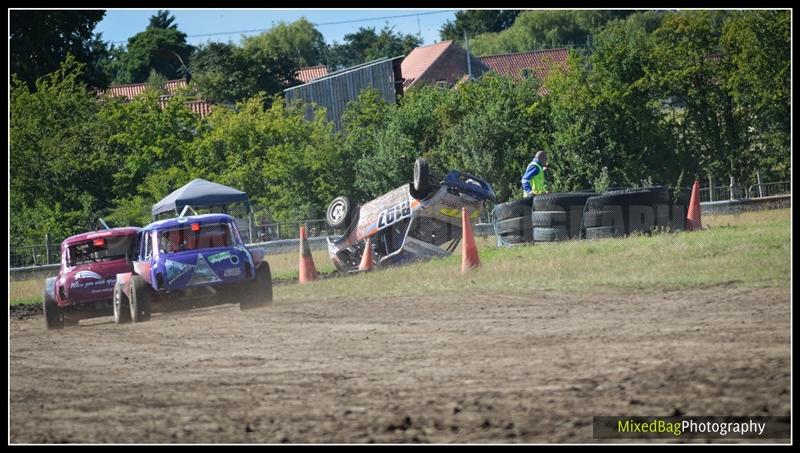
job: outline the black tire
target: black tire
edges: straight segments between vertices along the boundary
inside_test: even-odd
[[[588,199],[586,205],[586,211],[584,215],[584,227],[605,227],[614,226],[618,232],[624,231],[624,235],[633,232],[645,232],[650,231],[656,226],[656,211],[658,206],[665,206],[661,201],[665,194],[654,191],[638,189],[626,192],[608,193]],[[612,211],[612,219],[607,219],[605,214],[598,214],[603,211]]]
[[[592,210],[586,211],[583,215],[583,226],[586,228],[610,226],[611,211],[605,210]]]
[[[151,299],[150,288],[147,282],[139,275],[133,275],[131,281],[131,296],[129,301],[131,321],[135,323],[149,321],[151,316]]]
[[[129,300],[122,289],[122,285],[115,284],[112,303],[114,322],[117,324],[123,324],[128,323],[131,321]]]
[[[569,192],[565,193],[553,193],[538,195],[533,198],[533,211],[569,211],[574,206],[584,206],[589,198],[597,194],[590,192]]]
[[[552,242],[565,240],[569,238],[568,230],[566,226],[551,227],[553,228],[535,227],[533,230],[533,238],[535,242]]]
[[[493,212],[494,219],[498,221],[522,217],[529,217],[532,211],[533,197],[527,197],[521,199],[495,205]]]
[[[352,220],[354,211],[352,201],[347,197],[341,196],[336,198],[330,203],[326,212],[326,222],[328,226],[334,229],[344,229],[348,227]]]
[[[615,228],[611,227],[596,227],[592,228],[586,228],[586,239],[588,240],[610,238],[616,236]]]
[[[517,244],[532,243],[532,241],[529,237],[512,234],[508,234],[501,237],[501,241],[510,244]]]
[[[46,289],[43,294],[43,308],[45,327],[48,330],[58,330],[64,328],[64,317],[62,311],[53,298],[49,296]]]
[[[269,265],[267,261],[263,261],[256,271],[256,275],[253,281],[249,282],[250,286],[239,303],[240,311],[263,307],[270,304],[273,299],[273,291],[271,273]]]
[[[517,218],[509,219],[496,222],[495,226],[496,230],[496,234],[503,236],[503,235],[510,234],[524,236],[528,233],[529,236],[532,226],[530,217],[519,217]]]
[[[423,158],[417,158],[414,164],[413,173],[413,182],[414,196],[419,199],[426,198],[434,190],[430,180],[430,172],[428,162]]]
[[[671,190],[664,186],[654,186],[650,187],[645,187],[641,189],[650,192],[653,196],[653,200],[658,204],[670,204],[671,193],[670,195]]]
[[[688,207],[691,195],[691,189],[678,188],[670,192],[670,229],[674,231],[679,231],[685,229],[685,225],[688,212]]]
[[[555,226],[563,226],[567,224],[567,212],[563,211],[533,211],[531,216],[532,220],[532,227],[545,227],[549,228]]]

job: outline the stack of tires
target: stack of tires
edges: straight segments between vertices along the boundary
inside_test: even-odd
[[[499,246],[504,245],[510,245],[528,243],[533,241],[531,218],[532,206],[533,198],[530,197],[496,205],[493,210],[494,226]]]
[[[624,190],[609,191],[588,199],[583,214],[583,225],[586,239],[593,239],[621,236],[638,233],[649,233],[658,229],[679,229],[675,226],[680,222],[682,227],[681,218],[685,219],[685,210],[682,218],[679,209],[673,209],[673,194],[669,188],[658,186]]]
[[[597,194],[592,192],[571,192],[567,193],[552,193],[539,195],[533,198],[533,209],[531,222],[533,229],[533,241],[540,242],[559,241],[574,238],[581,239],[583,211],[587,200]]]

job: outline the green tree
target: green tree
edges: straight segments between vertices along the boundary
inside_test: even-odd
[[[116,157],[103,146],[108,134],[94,119],[100,107],[100,102],[81,80],[85,66],[69,55],[58,70],[36,81],[36,89],[32,90],[20,79],[13,77],[10,95],[10,207],[11,240],[12,244],[41,243],[45,233],[58,240],[85,229],[91,222],[91,213],[107,208],[110,202],[107,191],[111,184]]]
[[[483,33],[499,32],[508,28],[513,24],[520,12],[517,10],[463,10],[456,12],[454,21],[449,20],[444,24],[440,30],[440,35],[442,40],[462,40],[465,32],[470,38]]]
[[[765,10],[761,11],[737,11],[725,22],[721,41],[723,58],[727,71],[725,87],[746,119],[746,140],[751,144],[749,151],[759,168],[774,178],[788,179],[790,175],[790,154],[791,132],[790,124],[791,74],[791,17],[789,11]]]
[[[317,30],[313,24],[303,17],[292,23],[286,23],[282,21],[272,27],[267,31],[255,36],[245,37],[243,43],[244,50],[249,54],[259,54],[274,55],[285,54],[295,61],[298,66],[314,66],[322,63],[326,49],[326,45],[322,34]]]
[[[666,100],[670,113],[666,118],[667,124],[672,129],[679,155],[683,156],[684,164],[688,175],[698,177],[712,174],[718,177],[732,175],[742,181],[742,177],[749,177],[750,157],[742,152],[746,145],[743,133],[747,128],[741,111],[736,109],[732,97],[724,88],[726,73],[724,63],[725,56],[720,56],[720,40],[723,22],[728,13],[724,11],[683,11],[668,16],[653,34],[654,44],[651,54],[652,64],[648,72],[649,81],[662,99]]]
[[[242,47],[229,43],[211,43],[200,47],[193,55],[191,65],[195,87],[201,96],[213,102],[232,103],[248,99],[260,92],[270,95],[276,95],[289,86],[298,83],[295,78],[298,68],[297,63],[284,53],[275,53],[252,47]],[[265,96],[264,100],[271,99]]]
[[[305,120],[305,109],[299,105],[286,106],[283,101],[267,102],[259,95],[237,105],[236,110],[218,109],[208,118],[209,131],[194,141],[191,156],[193,177],[203,177],[234,186],[248,193],[253,205],[268,209],[277,220],[291,220],[305,218],[319,218],[330,200],[341,190],[339,177],[341,145],[331,123],[321,111],[317,111],[312,120]],[[265,104],[272,104],[266,109]]]
[[[477,55],[482,55],[530,51],[539,49],[572,46],[588,46],[591,34],[601,29],[608,21],[618,18],[623,18],[632,13],[631,11],[549,10],[547,11],[527,11],[520,13],[511,27],[499,32],[488,32],[477,36],[469,42],[471,50]]]
[[[81,76],[82,81],[94,87],[106,88],[110,80],[103,70],[103,63],[108,57],[108,49],[100,34],[92,32],[105,15],[103,10],[82,11],[78,10],[9,10],[10,72],[27,84],[30,89],[35,89],[37,79],[58,70],[68,54],[72,54],[80,62],[86,65],[86,69]]]
[[[394,57],[408,54],[416,47],[422,44],[422,38],[416,35],[397,33],[387,24],[378,34],[374,27],[361,27],[355,32],[344,36],[345,42],[341,44],[334,42],[328,49],[326,58],[329,69],[335,70],[360,64],[376,59]]]
[[[168,79],[187,76],[184,70],[193,49],[186,41],[186,34],[180,31],[174,23],[174,16],[169,16],[165,19],[159,15],[165,13],[161,11],[156,15],[151,17],[149,24],[145,31],[136,34],[128,40],[127,48],[123,51],[112,52],[116,58],[107,65],[108,70],[112,72],[115,84],[142,83],[149,77],[150,71],[154,70]]]

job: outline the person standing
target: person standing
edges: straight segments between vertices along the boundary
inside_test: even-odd
[[[544,151],[538,151],[535,155],[534,159],[528,165],[524,173],[521,182],[525,198],[538,194],[547,193],[546,180],[545,182],[544,172],[547,168],[547,153]]]

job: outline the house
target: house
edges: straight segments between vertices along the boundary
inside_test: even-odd
[[[144,92],[150,86],[146,83],[140,83],[136,84],[111,85],[104,93],[114,96],[122,97],[129,101]],[[165,81],[164,90],[165,94],[160,97],[159,104],[163,108],[166,104],[175,94],[178,90],[187,86],[186,80],[181,79]],[[186,101],[185,105],[191,110],[202,117],[208,116],[213,108],[213,104],[204,100],[200,99],[198,100]]]
[[[496,72],[509,77],[515,80],[521,80],[526,77],[533,77],[540,80],[544,80],[549,74],[553,68],[558,66],[567,69],[568,48],[558,48],[556,49],[550,49],[526,52],[491,55],[480,57],[481,62]],[[547,92],[541,88],[540,92]]]
[[[452,86],[466,75],[471,75],[476,78],[491,69],[479,59],[470,54],[452,40],[442,42],[413,49],[403,61],[401,67],[405,88],[426,82],[446,86]]]
[[[304,83],[307,83],[313,80],[324,76],[328,74],[327,66],[323,65],[317,65],[319,66],[305,67],[299,68],[297,73],[296,78]]]

